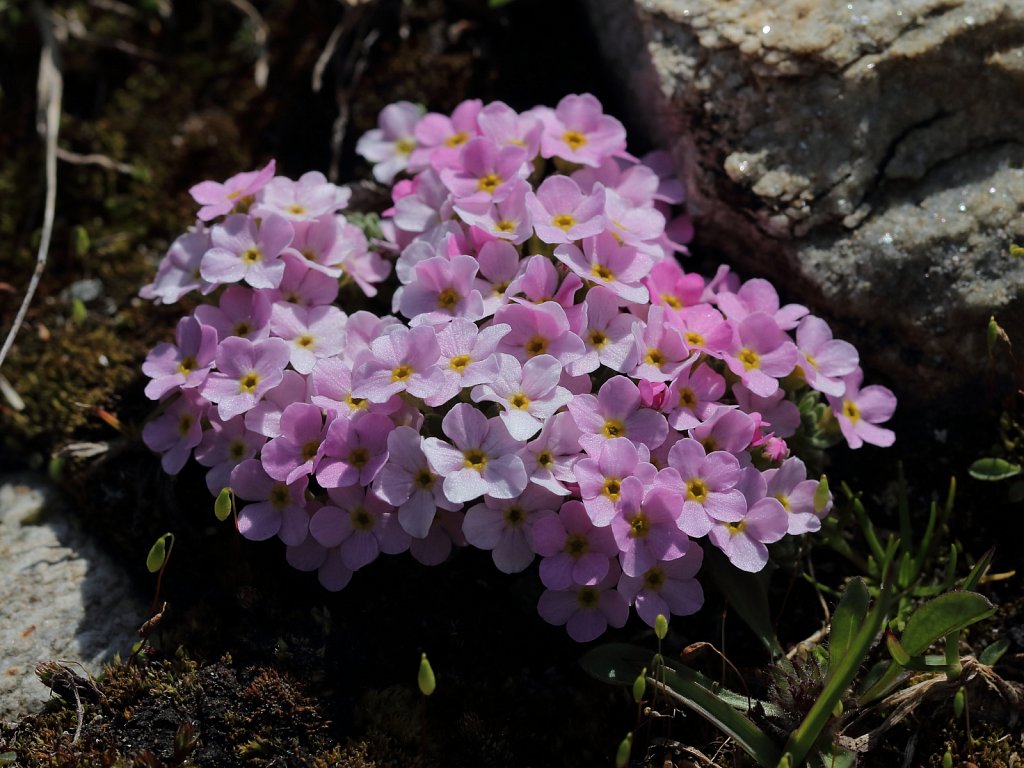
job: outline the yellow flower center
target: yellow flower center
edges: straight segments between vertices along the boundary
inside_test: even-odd
[[[644,512],[640,512],[628,520],[629,526],[628,536],[631,538],[644,538],[650,533],[650,523]]]
[[[391,382],[405,382],[413,375],[414,369],[410,366],[406,364],[402,364],[393,369],[391,376]]]
[[[582,535],[578,534],[574,534],[567,537],[563,550],[567,554],[574,559],[578,559],[590,551],[589,545],[586,538]]]
[[[861,417],[860,410],[856,404],[851,400],[844,400],[842,410],[843,414],[853,423],[859,421]]]
[[[516,226],[516,222],[506,219],[502,219],[494,225],[496,231],[506,233],[514,232]]]
[[[663,303],[673,309],[678,310],[683,307],[683,303],[679,298],[672,294],[665,293],[661,296]]]
[[[626,436],[626,427],[624,423],[618,420],[609,418],[604,423],[602,427],[601,432],[604,436],[609,438],[622,437]]]
[[[288,206],[287,211],[295,215],[304,215],[308,210],[305,206],[300,203],[296,202]]]
[[[645,356],[645,362],[659,368],[663,365],[666,359],[664,353],[659,349],[655,347],[650,347]]]
[[[485,453],[479,449],[470,449],[464,452],[464,467],[480,472],[484,470],[488,463],[488,459]]]
[[[350,513],[350,519],[354,529],[362,531],[371,531],[374,526],[374,517],[364,507],[360,506],[353,509]]]
[[[745,348],[740,351],[737,357],[743,365],[746,370],[750,370],[759,367],[759,354],[749,348]]]
[[[228,454],[230,458],[236,461],[241,461],[244,457],[246,453],[246,446],[243,440],[235,440],[229,445]]]
[[[432,489],[435,481],[435,477],[429,469],[423,468],[416,473],[413,480],[415,487],[419,490],[424,491]]]
[[[268,500],[275,508],[280,510],[289,506],[291,502],[290,494],[287,485],[283,482],[278,482],[273,485],[270,491]]]
[[[698,404],[699,400],[695,392],[690,387],[680,388],[679,395],[679,406],[682,407],[693,408]]]
[[[314,439],[303,444],[301,452],[301,456],[305,462],[315,458],[321,444],[319,439]]]
[[[356,447],[349,453],[348,460],[349,464],[357,468],[363,468],[368,462],[370,457],[369,452],[365,447]]]
[[[459,293],[454,289],[450,287],[444,289],[438,294],[437,305],[440,309],[447,311],[451,311],[458,303],[460,299]]]
[[[576,224],[576,219],[570,214],[563,213],[554,216],[551,220],[552,225],[567,232]]]
[[[744,520],[733,522],[726,522],[725,526],[730,535],[733,536],[743,533],[746,527],[746,521]]]
[[[781,503],[783,507],[787,512],[791,512],[791,505],[788,496],[780,492],[775,494],[774,497]]]
[[[600,592],[594,587],[590,586],[586,586],[579,589],[576,595],[577,602],[580,607],[586,609],[593,609],[598,606],[600,599]]]
[[[540,335],[535,335],[525,344],[525,350],[530,357],[542,354],[547,350],[548,344],[548,340]]]
[[[250,266],[262,260],[262,254],[258,247],[251,247],[242,252],[241,257],[244,263]]]
[[[704,481],[699,478],[695,478],[687,481],[687,500],[692,501],[703,505],[707,499],[709,492],[708,488]]]
[[[819,366],[816,360],[813,356],[809,354],[804,354],[808,362],[813,368],[817,370]]]
[[[505,510],[503,517],[509,528],[519,528],[525,523],[526,516],[521,507],[516,506],[512,506]]]
[[[501,177],[494,173],[490,173],[478,179],[478,190],[492,194],[502,182]]]
[[[242,376],[239,381],[240,389],[240,393],[253,394],[258,386],[261,376],[257,373],[252,371]]]
[[[452,357],[449,362],[449,368],[459,373],[463,373],[468,366],[472,362],[472,358],[468,354],[463,354]]]
[[[654,567],[646,572],[643,577],[643,584],[645,590],[657,592],[663,587],[666,579],[663,571],[661,567]]]
[[[601,494],[613,501],[617,501],[619,499],[621,491],[621,478],[606,478],[601,490]]]
[[[529,407],[531,402],[528,396],[521,392],[513,394],[509,399],[509,403],[512,408],[519,410],[527,410]]]
[[[562,139],[573,151],[578,150],[587,144],[587,138],[583,133],[573,130],[568,130],[563,134]]]
[[[395,152],[402,155],[408,155],[415,149],[416,145],[415,141],[410,138],[401,138],[395,144]]]
[[[345,398],[345,402],[351,411],[365,410],[368,406],[367,401],[363,398],[356,398],[349,394]]]
[[[445,140],[445,146],[453,148],[464,144],[469,140],[469,135],[465,132],[458,132]]]
[[[188,434],[195,422],[193,415],[188,413],[184,413],[179,417],[178,424],[178,432],[183,437]]]
[[[315,338],[310,334],[306,333],[308,334],[303,334],[296,338],[295,343],[302,348],[307,349],[313,346],[315,342]]]
[[[187,356],[179,363],[178,368],[179,373],[187,377],[195,367],[197,363],[196,359],[192,355]]]
[[[544,450],[537,454],[536,460],[538,465],[546,469],[553,465],[554,463],[553,457],[550,451]]]
[[[591,329],[588,335],[588,341],[590,345],[596,349],[602,349],[608,342],[608,337],[603,331],[595,329]]]
[[[599,264],[594,264],[591,271],[594,276],[603,281],[608,282],[613,281],[615,278],[613,271],[605,265]]]
[[[251,325],[246,321],[242,321],[236,324],[232,330],[232,334],[236,336],[247,336],[252,330]]]
[[[706,339],[700,334],[693,331],[687,331],[684,335],[685,340],[689,346],[701,347],[706,345]]]

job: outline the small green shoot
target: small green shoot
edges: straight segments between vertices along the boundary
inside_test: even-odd
[[[433,694],[436,688],[436,679],[426,653],[424,651],[421,656],[417,680],[419,689],[425,698]]]

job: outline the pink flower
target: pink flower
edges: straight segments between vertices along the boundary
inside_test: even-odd
[[[280,422],[283,411],[290,405],[298,401],[304,401],[308,395],[308,386],[306,377],[292,370],[285,370],[281,381],[267,392],[259,403],[245,413],[245,425],[248,430],[269,438],[274,438],[281,434]]]
[[[623,480],[620,500],[616,507],[616,515],[611,519],[610,527],[620,552],[619,561],[624,573],[630,576],[639,576],[658,563],[681,558],[690,547],[689,539],[677,524],[679,505],[677,499],[678,483],[664,482],[659,484],[660,472],[653,485],[647,489],[637,477],[628,477]],[[674,474],[673,470],[665,470],[670,474]]]
[[[642,378],[652,381],[670,381],[695,362],[696,358],[692,357],[680,331],[670,323],[664,306],[652,306],[649,311],[646,326],[638,325],[634,327],[634,342],[637,348],[638,363],[630,375],[634,378]]]
[[[253,342],[237,337],[230,337],[221,341],[216,354],[217,370],[210,373],[200,390],[203,397],[218,405],[218,415],[222,421],[226,421],[253,408],[265,394],[282,380],[284,369],[288,363],[289,351],[287,343],[275,337]]]
[[[571,162],[594,167],[598,166],[607,158],[625,154],[626,139],[624,126],[616,119],[604,114],[600,102],[590,94],[564,96],[554,110],[543,110],[537,111],[544,125],[541,143],[541,153],[544,158],[559,157]]]
[[[411,152],[416,148],[414,131],[423,111],[415,104],[405,101],[401,101],[386,106],[381,112],[378,119],[378,128],[370,130],[359,139],[356,146],[357,153],[374,164],[373,175],[381,183],[389,185],[397,174],[406,169]]]
[[[211,246],[209,232],[204,228],[198,227],[180,236],[174,241],[161,261],[154,281],[140,289],[139,296],[145,299],[152,300],[159,304],[170,304],[176,302],[193,290],[200,289],[205,294],[209,293],[216,287],[201,278],[200,265],[203,256]]]
[[[337,297],[339,290],[339,280],[321,272],[310,268],[306,260],[293,253],[286,251],[283,256],[285,267],[284,274],[280,283],[275,290],[261,291],[272,303],[288,303],[306,307],[324,306],[332,303]]]
[[[191,187],[189,191],[194,200],[202,206],[197,215],[200,220],[208,221],[232,211],[235,207],[261,190],[274,175],[276,165],[273,159],[260,171],[240,173],[230,178],[224,183],[205,181]]]
[[[142,436],[145,443],[151,450],[162,454],[161,461],[162,468],[167,474],[174,475],[179,473],[189,458],[192,449],[199,445],[203,437],[201,422],[209,406],[208,402],[197,394],[195,390],[183,390],[180,397],[162,414],[145,425]]]
[[[483,298],[484,317],[492,315],[502,306],[509,302],[507,296],[510,286],[519,273],[520,261],[518,252],[512,244],[498,239],[484,244],[477,255],[480,270],[474,285]]]
[[[266,540],[276,535],[287,545],[297,545],[306,539],[309,520],[305,507],[305,495],[308,479],[303,477],[290,484],[269,478],[259,460],[249,459],[240,463],[231,473],[230,486],[239,498],[253,502],[242,507],[238,514],[238,531],[248,539],[258,541]]]
[[[707,535],[716,521],[735,522],[742,519],[747,510],[746,500],[742,492],[736,488],[741,476],[740,464],[734,455],[723,451],[716,451],[706,454],[703,446],[694,439],[686,438],[674,443],[668,455],[668,465],[678,472],[683,484],[682,509],[679,519],[679,528],[690,536],[696,538]]]
[[[200,386],[212,369],[217,346],[217,333],[215,329],[201,324],[193,317],[187,316],[179,321],[176,330],[176,345],[166,343],[160,344],[149,353],[142,366],[143,373],[153,379],[145,388],[145,395],[151,399],[158,400],[175,388],[188,389]]]
[[[374,482],[374,489],[378,496],[398,508],[398,518],[403,529],[416,539],[424,539],[429,533],[438,509],[454,511],[461,507],[450,502],[444,496],[439,476],[431,468],[422,448],[422,438],[416,430],[406,426],[399,426],[388,435],[388,458]]]
[[[442,181],[454,197],[456,206],[497,203],[505,199],[529,170],[526,151],[520,147],[512,145],[500,147],[488,138],[479,137],[471,140],[464,146],[460,154],[461,166],[443,168],[440,172]]]
[[[756,420],[749,413],[734,407],[726,406],[718,406],[709,418],[690,430],[691,437],[699,441],[707,452],[724,451],[735,454],[739,454],[750,446],[760,423],[759,414]]]
[[[659,261],[651,269],[649,275],[642,281],[649,288],[652,303],[665,306],[676,311],[695,306],[701,302],[705,284],[702,276],[692,273],[685,273],[675,259]]]
[[[503,102],[492,102],[481,109],[477,116],[477,122],[480,132],[500,146],[516,146],[524,149],[529,160],[535,158],[539,152],[541,133],[544,127],[537,118],[528,114],[520,115]]]
[[[631,247],[622,247],[611,234],[604,233],[583,240],[583,252],[573,244],[562,244],[555,249],[554,256],[582,278],[609,289],[624,301],[639,304],[647,303],[649,299],[648,289],[640,282],[648,273],[653,265],[650,257]]]
[[[270,477],[292,483],[301,477],[315,473],[323,457],[325,448],[324,440],[332,419],[328,418],[326,425],[321,410],[317,406],[303,402],[295,402],[285,407],[280,420],[280,434],[269,442],[262,450],[261,460],[265,470]]]
[[[620,592],[614,588],[619,577],[618,567],[613,563],[605,578],[593,585],[572,584],[563,590],[545,590],[538,602],[538,614],[552,625],[565,625],[569,636],[578,642],[588,642],[597,638],[610,626],[620,628],[625,625],[629,614],[627,602]]]
[[[623,480],[634,475],[646,485],[652,483],[658,471],[642,457],[637,445],[627,438],[620,437],[607,440],[602,446],[596,458],[582,458],[574,465],[574,473],[579,485],[579,491],[587,512],[594,524],[600,527],[607,526],[616,515],[616,506],[621,498]]]
[[[354,485],[369,486],[385,464],[388,456],[387,449],[388,434],[396,427],[388,417],[373,413],[359,413],[349,418],[337,418],[329,426],[321,448],[320,461],[316,473],[316,479],[324,488],[336,488]]]
[[[802,305],[792,304],[780,308],[780,302],[775,288],[766,280],[758,278],[746,281],[736,292],[726,291],[719,292],[716,297],[717,304],[727,318],[735,322],[741,322],[751,314],[762,313],[769,315],[781,329],[788,330],[795,328],[802,317],[808,313],[808,309]]]
[[[196,462],[210,468],[206,475],[206,484],[212,495],[217,495],[225,487],[230,485],[230,475],[234,468],[244,460],[253,458],[260,450],[266,442],[266,438],[262,435],[247,429],[241,416],[223,423],[217,419],[210,420],[210,429],[204,432],[202,441],[195,451]]]
[[[434,329],[426,324],[411,329],[399,326],[389,329],[386,335],[374,340],[369,347],[373,357],[353,370],[353,396],[367,399],[374,403],[383,403],[400,392],[407,391],[415,397],[425,398],[435,394],[443,383],[443,376],[437,365],[440,352]]]
[[[772,396],[779,388],[778,380],[792,372],[799,356],[795,345],[769,315],[757,312],[746,316],[738,326],[732,343],[724,358],[729,368],[753,394],[763,397]]]
[[[606,225],[604,213],[605,199],[603,186],[589,195],[584,195],[575,181],[565,176],[551,176],[543,181],[536,192],[527,191],[526,204],[531,215],[537,238],[546,243],[566,243],[596,235],[603,231]]]
[[[569,372],[575,375],[593,372],[600,364],[617,372],[623,373],[635,369],[638,359],[638,348],[635,342],[635,332],[643,326],[643,322],[631,314],[620,312],[620,299],[610,290],[602,286],[594,286],[587,293],[583,306],[582,327],[577,333],[585,343],[586,353],[568,366]]]
[[[293,231],[289,222],[279,216],[271,215],[261,221],[258,227],[256,219],[243,215],[231,215],[221,224],[214,227],[211,233],[212,248],[203,256],[200,268],[203,279],[216,284],[232,283],[243,280],[254,288],[276,288],[284,276],[285,263],[279,258],[284,249],[291,243]]]
[[[290,343],[290,363],[297,372],[304,374],[311,373],[317,360],[337,355],[344,346],[346,317],[341,310],[333,306],[320,306],[307,309],[293,305],[278,303],[273,306],[271,318],[271,330],[274,335]]]
[[[342,218],[332,214],[325,214],[314,220],[302,222],[297,222],[293,225],[295,236],[286,253],[294,254],[302,258],[306,267],[335,278],[342,274],[340,263],[344,260],[345,254],[341,237],[346,224]]]
[[[834,397],[840,397],[845,393],[842,378],[850,374],[858,367],[859,357],[856,349],[845,341],[833,339],[831,330],[825,320],[808,315],[801,320],[796,332],[796,342],[800,355],[798,362],[800,371],[811,388]]]
[[[394,307],[404,315],[418,323],[440,323],[455,317],[462,317],[475,322],[484,316],[483,299],[473,284],[479,268],[476,258],[466,255],[457,255],[450,259],[440,256],[431,257],[416,264],[414,268],[414,277],[411,283],[402,287],[395,295]]]
[[[787,513],[788,526],[787,533],[791,535],[798,535],[818,531],[821,526],[821,518],[827,515],[832,506],[831,498],[820,512],[815,511],[814,496],[819,486],[819,481],[807,479],[805,464],[798,458],[794,457],[784,461],[781,467],[768,469],[762,473],[766,482],[766,494],[778,500]]]
[[[555,517],[554,508],[560,504],[560,498],[537,486],[529,486],[522,494],[514,499],[496,499],[485,495],[483,503],[475,505],[467,511],[463,525],[463,531],[468,543],[480,549],[490,550],[495,566],[504,573],[517,573],[528,567],[534,558],[531,530],[536,523],[547,517]]]
[[[470,395],[474,402],[489,401],[499,403],[503,408],[499,415],[513,439],[524,441],[534,436],[541,428],[543,423],[573,398],[568,390],[558,385],[561,373],[561,366],[555,358],[546,354],[531,358],[524,365],[510,355],[503,354],[498,356],[498,366],[496,374],[491,381],[474,387]]]
[[[695,577],[702,563],[704,553],[699,546],[690,546],[683,557],[671,561],[658,563],[639,576],[630,576],[623,574],[618,583],[618,590],[628,602],[634,605],[638,614],[648,625],[654,627],[658,614],[669,617],[694,614],[703,605],[704,597],[702,587]]]
[[[196,318],[205,326],[210,326],[216,329],[219,341],[234,336],[242,337],[254,341],[268,337],[271,306],[264,291],[256,291],[244,286],[228,286],[221,295],[218,306],[204,304],[197,307],[194,313]]]
[[[410,157],[409,170],[414,173],[424,169],[429,165],[436,170],[458,166],[461,148],[478,134],[477,116],[483,106],[481,100],[466,100],[457,106],[450,117],[436,113],[429,113],[422,117],[415,127],[414,133],[418,146]]]
[[[670,314],[670,321],[682,334],[689,349],[703,352],[714,358],[723,358],[733,341],[733,323],[725,320],[719,312],[708,304],[698,304]]]
[[[506,293],[517,303],[525,303],[529,302],[540,305],[552,301],[562,307],[571,324],[575,324],[582,310],[581,306],[575,304],[575,294],[583,285],[582,281],[577,275],[570,273],[562,277],[550,259],[541,255],[535,255],[527,258],[521,262],[519,275],[510,284]],[[525,299],[519,297],[521,293]]]
[[[549,301],[537,306],[520,304],[512,304],[502,307],[495,313],[494,322],[508,324],[512,330],[499,341],[498,351],[511,355],[524,362],[538,355],[546,354],[555,357],[561,365],[567,365],[585,352],[583,341],[571,331],[565,311],[555,302]]]
[[[514,184],[502,201],[483,204],[470,204],[461,200],[456,203],[454,209],[458,216],[467,224],[479,228],[494,237],[519,245],[526,241],[533,233],[532,219],[526,204],[526,198],[530,186],[525,183]]]
[[[668,424],[674,429],[682,431],[692,429],[711,416],[716,410],[725,391],[725,379],[706,364],[699,364],[681,372],[670,384],[661,409],[668,414]]]
[[[434,407],[444,404],[453,398],[464,388],[491,381],[499,373],[495,350],[502,337],[510,331],[510,326],[503,324],[493,325],[478,331],[476,324],[463,318],[455,318],[437,334],[437,341],[440,352],[438,366],[444,381],[435,393],[424,399],[427,404]]]
[[[446,561],[450,554],[453,546],[465,546],[466,542],[462,530],[463,513],[439,507],[427,534],[423,539],[413,538],[411,542],[409,551],[413,558],[423,565],[438,565]]]
[[[588,454],[597,455],[608,440],[616,438],[627,438],[635,443],[642,443],[652,450],[664,441],[669,428],[663,415],[653,410],[641,407],[640,391],[634,383],[624,376],[614,376],[602,385],[597,396],[584,394],[574,397],[567,406],[580,430],[579,443]]]
[[[535,551],[542,557],[539,570],[541,581],[549,590],[565,590],[573,584],[586,585],[596,585],[606,578],[612,559],[617,556],[619,549],[609,527],[598,528],[594,526],[580,500],[571,500],[563,503],[556,516],[545,516],[535,523],[532,530]]]
[[[896,399],[892,392],[884,386],[876,385],[860,388],[863,372],[858,368],[842,379],[846,391],[841,398],[829,395],[827,398],[833,413],[839,423],[840,429],[850,447],[856,449],[867,443],[883,447],[891,446],[896,438],[893,431],[877,426],[889,419],[895,411]]]
[[[708,535],[709,540],[725,554],[733,565],[744,571],[758,573],[767,564],[769,553],[765,545],[779,540],[786,535],[788,523],[785,510],[779,500],[773,497],[765,497],[765,480],[757,469],[750,467],[745,470],[741,485],[747,497],[748,508],[746,514],[738,521],[716,521]]]
[[[575,483],[573,465],[580,456],[579,431],[571,415],[563,411],[556,414],[546,421],[539,436],[527,444],[521,454],[530,482],[561,496],[570,495],[565,485]]]
[[[347,487],[329,490],[329,496],[334,505],[324,506],[315,512],[309,522],[309,532],[321,545],[329,549],[337,546],[341,562],[347,570],[355,571],[374,561],[380,553],[397,554],[407,550],[410,542],[408,534],[403,531],[391,506],[362,487]]]
[[[254,212],[264,217],[273,214],[295,221],[308,221],[316,219],[326,214],[332,214],[346,207],[351,194],[350,190],[338,186],[328,181],[324,175],[317,171],[311,171],[304,174],[296,181],[280,176],[274,178],[267,184],[259,201],[254,208]]]
[[[651,244],[664,234],[665,226],[665,217],[653,207],[638,207],[636,203],[613,190],[605,189],[605,216],[608,223],[608,234],[624,245],[651,250]]]
[[[781,388],[769,397],[761,397],[751,392],[741,383],[737,383],[732,388],[734,396],[741,410],[749,414],[760,414],[763,420],[762,426],[766,425],[771,427],[770,433],[781,438],[787,438],[795,434],[801,419],[799,410],[796,404],[786,398],[786,392]]]
[[[442,422],[442,429],[445,435],[453,441],[455,447],[437,438],[429,437],[424,440],[423,449],[433,470],[444,477],[443,488],[446,498],[453,503],[460,504],[485,495],[498,499],[510,499],[519,496],[526,488],[528,481],[522,459],[517,455],[523,444],[510,436],[506,427],[497,417],[489,419],[471,405],[459,402],[446,414]]]

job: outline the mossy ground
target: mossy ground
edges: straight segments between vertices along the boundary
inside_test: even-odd
[[[284,564],[280,545],[242,541],[229,524],[217,524],[201,475],[194,466],[169,479],[138,438],[153,405],[142,396],[141,360],[154,344],[170,339],[182,307],[157,308],[135,298],[169,243],[193,216],[189,185],[262,165],[271,156],[289,176],[337,162],[341,181],[367,177],[352,148],[386,103],[405,98],[447,111],[464,97],[500,98],[517,108],[556,102],[564,93],[592,91],[612,106],[578,6],[537,0],[516,0],[494,11],[484,2],[378,0],[364,5],[304,0],[255,3],[268,25],[270,78],[264,92],[254,83],[254,30],[230,3],[176,0],[172,17],[162,16],[159,1],[106,8],[95,2],[59,0],[52,8],[89,32],[64,43],[65,100],[60,146],[81,154],[100,154],[129,168],[60,163],[55,237],[43,283],[3,373],[26,403],[21,412],[0,399],[0,466],[43,465],[70,443],[97,442],[100,453],[89,459],[66,453],[60,476],[84,523],[127,565],[138,584],[153,588],[143,563],[150,542],[169,529],[177,536],[160,595],[171,604],[148,659],[113,665],[99,683],[106,700],[85,703],[82,737],[72,746],[77,709],[62,699],[0,732],[0,751],[15,750],[21,765],[157,765],[174,763],[173,739],[182,723],[195,722],[199,740],[188,756],[195,765],[468,766],[606,765],[636,712],[625,692],[594,683],[575,666],[580,649],[534,613],[540,586],[531,575],[508,577],[494,572],[486,552],[464,551],[443,568],[423,569],[406,557],[381,559],[335,596]],[[34,21],[24,10],[0,3],[0,105],[5,116],[0,140],[0,239],[8,246],[0,266],[0,327],[6,332],[34,262],[43,195],[41,143],[34,130],[34,74],[39,51]],[[670,653],[698,640],[713,640],[744,672],[765,665],[762,649],[712,591],[706,609],[669,639]],[[783,643],[799,642],[821,626],[816,595],[794,568],[776,575],[771,598]],[[837,457],[843,475],[881,510],[880,525],[892,527],[893,468],[848,452]],[[999,528],[1000,488],[974,488],[955,532],[974,556]],[[911,440],[906,458],[918,502],[963,468],[963,453],[935,458]],[[951,742],[956,760],[970,760],[961,725],[947,717],[922,735],[917,754],[930,766]],[[319,94],[310,87],[311,72],[336,23],[349,25]],[[674,720],[668,735],[705,748],[721,736],[692,716]],[[428,652],[438,676],[438,693],[423,703],[414,683],[422,651]],[[100,279],[103,288],[76,317],[67,289],[86,279]],[[835,586],[853,572],[846,563],[826,558],[816,562],[818,578]],[[1007,762],[1020,737],[994,728],[984,742]],[[976,630],[988,633],[1021,627],[1019,610]],[[331,149],[339,103],[350,112],[336,157]],[[618,638],[654,644],[645,627],[631,622]],[[879,765],[900,765],[903,754],[896,748],[881,751]],[[353,67],[348,52],[366,49],[365,66]],[[921,426],[904,416],[900,440]],[[1011,570],[1013,557],[1001,554],[996,570]],[[721,673],[717,660],[702,659],[709,672]]]

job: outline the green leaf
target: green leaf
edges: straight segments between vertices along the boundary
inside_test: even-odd
[[[885,636],[886,645],[893,659],[901,666],[906,667],[910,662],[910,656],[906,651],[896,636],[891,630],[887,630]]]
[[[837,745],[831,745],[831,746],[817,753],[816,758],[810,763],[817,768],[854,768],[857,764],[857,759],[856,754]]]
[[[979,584],[982,577],[991,565],[994,558],[995,548],[993,547],[984,554],[975,564],[961,586],[962,590],[972,590]]]
[[[90,239],[87,231],[84,227],[79,225],[72,228],[70,235],[72,250],[75,256],[79,258],[83,258],[87,255],[90,245]]]
[[[1004,637],[987,646],[981,653],[978,658],[981,663],[987,666],[994,666],[1009,648],[1010,642],[1009,638]]]
[[[151,548],[146,559],[146,566],[149,572],[154,573],[158,572],[164,566],[167,555],[167,543],[169,539],[173,539],[173,534],[169,532],[158,538]]]
[[[939,596],[923,604],[908,619],[901,640],[902,646],[910,656],[916,656],[924,653],[931,644],[950,633],[964,628],[993,614],[995,609],[991,602],[981,594],[973,592],[951,592]]]
[[[1021,474],[1022,467],[1004,459],[995,457],[987,457],[978,460],[971,464],[968,471],[973,478],[983,481],[998,481],[1010,478]]]
[[[868,611],[869,595],[865,582],[858,577],[853,579],[847,584],[839,603],[833,615],[829,635],[829,671],[834,670],[848,650],[857,631],[863,623]]]
[[[783,655],[784,651],[775,634],[769,611],[769,602],[763,576],[740,571],[732,565],[721,551],[713,547],[706,547],[705,551],[704,568],[710,575],[735,611],[765,645],[773,657]]]

